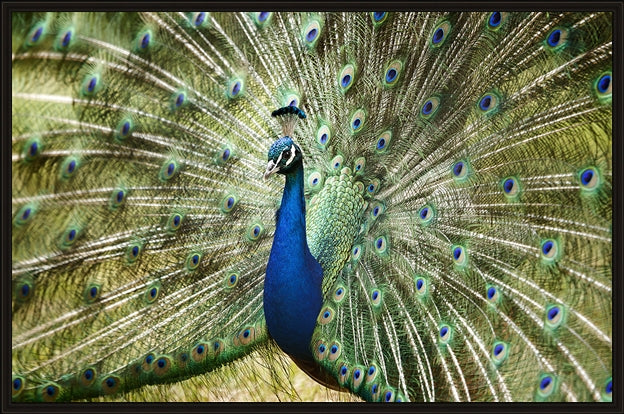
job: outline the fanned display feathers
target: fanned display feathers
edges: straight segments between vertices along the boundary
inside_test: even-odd
[[[311,377],[328,388],[327,398],[348,399],[351,394],[368,401],[612,401],[612,17],[611,13],[445,12],[295,13],[291,12],[49,13],[14,12],[12,16],[12,396],[15,402],[89,400],[98,397],[150,400],[212,400],[224,383],[256,393],[253,382],[267,388],[281,400],[295,398],[288,356]]]

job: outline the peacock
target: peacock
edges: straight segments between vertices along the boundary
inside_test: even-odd
[[[490,401],[612,401],[612,12],[253,12],[52,12],[14,11],[11,16],[12,288],[12,399],[15,403],[110,400],[211,400],[198,384],[258,382],[277,393],[291,388],[291,363],[332,394],[375,402]],[[182,385],[182,398],[171,390]]]

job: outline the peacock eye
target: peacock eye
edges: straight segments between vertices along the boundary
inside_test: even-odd
[[[285,158],[289,158],[291,155],[291,151],[289,150],[287,150],[283,152],[283,157]]]

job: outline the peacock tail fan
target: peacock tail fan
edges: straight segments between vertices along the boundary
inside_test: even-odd
[[[11,13],[12,294],[12,399],[16,402],[87,400],[156,400],[313,399],[387,401],[612,401],[612,12],[30,12]],[[279,256],[305,262],[299,273],[276,262],[272,269],[294,286],[314,269],[322,269],[322,283],[314,288],[320,296],[304,360],[292,354],[294,362],[318,382],[315,396],[293,378],[294,367],[280,337],[298,335],[275,328],[275,317],[294,318],[307,299],[266,314],[265,279],[272,247],[294,234],[304,234],[305,260],[285,242]],[[304,199],[298,215],[284,204],[292,185]],[[267,151],[273,169],[300,168],[285,180],[267,176]],[[279,219],[294,226],[278,230]],[[281,122],[270,115],[281,108]],[[291,290],[304,299],[309,292]]]

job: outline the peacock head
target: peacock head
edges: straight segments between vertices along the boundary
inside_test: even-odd
[[[265,180],[274,173],[287,174],[296,170],[296,169],[301,163],[303,158],[303,154],[299,146],[294,142],[292,138],[288,136],[285,136],[275,141],[271,146],[268,152],[268,164],[264,176]]]

